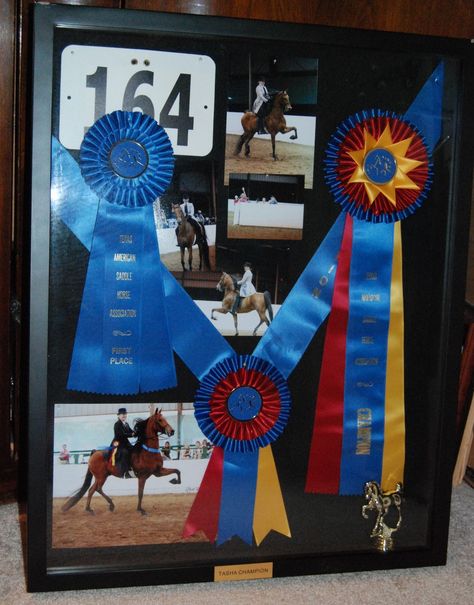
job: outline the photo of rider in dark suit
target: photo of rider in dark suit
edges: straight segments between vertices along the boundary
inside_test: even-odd
[[[118,419],[114,425],[114,438],[110,446],[117,446],[117,450],[115,458],[115,466],[119,469],[121,477],[128,478],[132,478],[129,472],[130,468],[130,456],[133,448],[128,439],[135,436],[135,432],[132,430],[127,421],[127,408],[119,408],[118,413],[117,411]]]

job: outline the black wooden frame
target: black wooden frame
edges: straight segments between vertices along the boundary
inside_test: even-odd
[[[63,568],[47,568],[48,515],[47,489],[50,489],[49,460],[51,456],[48,435],[53,424],[47,396],[48,361],[50,162],[53,66],[53,35],[56,28],[133,32],[138,34],[151,30],[213,39],[224,36],[236,39],[284,40],[296,44],[313,44],[330,49],[349,48],[385,52],[421,54],[452,58],[459,62],[457,136],[446,236],[445,272],[440,278],[443,287],[437,293],[442,312],[437,363],[439,377],[432,390],[439,407],[439,416],[435,415],[437,442],[432,455],[436,457],[436,471],[432,481],[432,490],[429,541],[423,548],[392,552],[383,556],[376,552],[315,553],[311,556],[295,556],[274,559],[274,576],[283,576],[444,564],[446,559],[450,498],[451,475],[454,459],[456,394],[463,325],[462,320],[470,204],[473,149],[473,48],[469,41],[278,23],[238,20],[222,18],[44,5],[36,5],[34,16],[31,163],[31,196],[29,277],[30,289],[28,318],[29,334],[28,358],[24,365],[26,384],[23,400],[28,409],[28,458],[27,481],[28,503],[28,588],[35,591],[205,581],[213,580],[213,566],[198,564],[169,569],[127,568],[118,565],[107,569],[98,569],[85,565]]]

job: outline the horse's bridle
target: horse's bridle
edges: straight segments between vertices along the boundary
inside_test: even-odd
[[[161,431],[160,434],[166,434],[167,436],[171,436],[174,434],[174,430],[168,422],[165,420],[161,414],[159,420],[164,419],[166,424],[163,426],[160,424]],[[168,428],[170,429],[170,433],[168,433],[166,432],[166,428]]]

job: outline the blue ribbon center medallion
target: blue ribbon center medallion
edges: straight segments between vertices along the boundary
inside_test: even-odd
[[[381,148],[377,148],[369,151],[366,156],[364,162],[364,171],[366,175],[373,183],[382,185],[390,182],[396,174],[397,168],[397,163],[395,158],[391,152],[386,149]]]
[[[134,140],[120,140],[110,149],[109,159],[110,165],[113,171],[119,176],[125,178],[136,178],[143,174],[148,167],[149,159],[146,149],[138,142]]]
[[[235,389],[230,395],[227,400],[227,408],[229,413],[235,420],[242,421],[248,421],[256,418],[260,411],[262,406],[262,398],[259,392],[255,388],[248,386],[242,386]]]

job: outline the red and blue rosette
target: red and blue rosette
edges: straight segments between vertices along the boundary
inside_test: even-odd
[[[115,111],[100,118],[87,132],[81,145],[79,164],[83,179],[97,199],[95,224],[90,243],[90,256],[68,379],[68,389],[107,394],[130,394],[165,389],[176,385],[174,362],[166,315],[163,283],[152,203],[167,189],[172,177],[174,162],[172,147],[166,132],[149,116],[136,112]],[[64,211],[61,215],[66,224],[74,223],[72,207],[63,200]],[[76,180],[76,166],[70,163],[71,177],[62,175],[63,182]]]
[[[347,118],[338,127],[328,144],[326,156],[326,180],[336,202],[341,205],[346,214],[332,297],[331,311],[327,328],[317,397],[313,433],[308,464],[306,492],[348,495],[363,493],[364,484],[371,480],[379,481],[384,491],[390,491],[403,482],[405,455],[404,342],[404,321],[401,222],[417,210],[427,198],[432,180],[430,152],[440,135],[443,68],[442,63],[434,72],[404,116],[378,109],[365,110]]]
[[[187,520],[184,532],[185,537],[191,535],[199,529],[203,530],[209,539],[220,544],[236,535],[251,545],[253,534],[258,545],[271,529],[290,535],[284,506],[270,446],[282,433],[289,417],[291,400],[286,381],[280,372],[269,362],[257,357],[246,355],[229,357],[216,364],[202,380],[195,397],[195,417],[202,431],[215,446],[199,491]]]
[[[326,181],[336,202],[354,218],[376,223],[402,220],[417,210],[426,198],[432,179],[432,169],[427,148],[423,136],[416,126],[397,114],[379,109],[362,111],[344,120],[338,127],[329,142],[326,152],[325,171]]]

